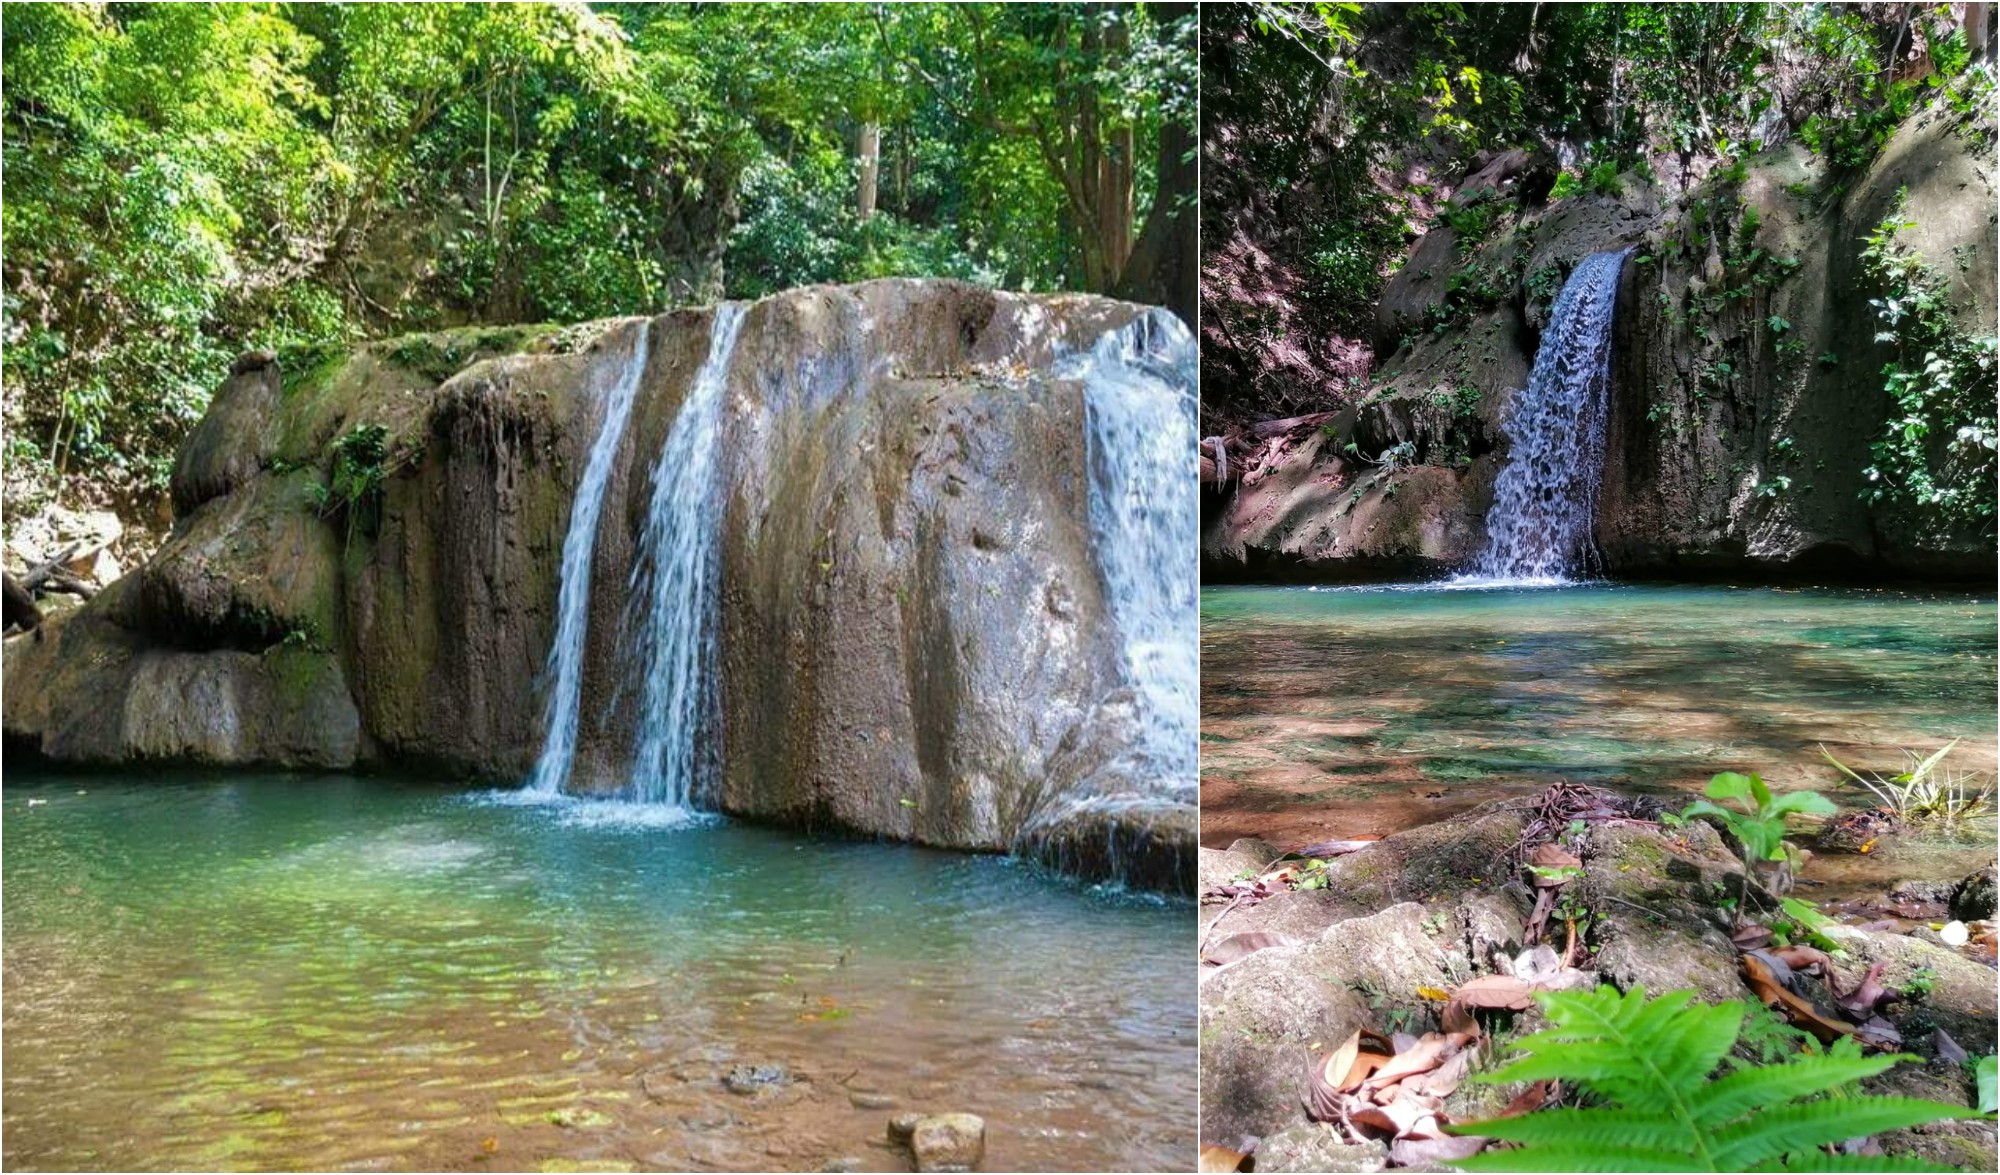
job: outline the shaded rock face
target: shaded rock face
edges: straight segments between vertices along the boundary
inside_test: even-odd
[[[1204,575],[1213,580],[1373,580],[1435,577],[1464,568],[1483,545],[1495,474],[1508,455],[1507,421],[1513,397],[1525,384],[1554,293],[1582,257],[1629,246],[1614,329],[1611,407],[1593,536],[1605,570],[1623,576],[1792,578],[1989,577],[1994,557],[1990,537],[1931,533],[1861,499],[1871,449],[1891,411],[1880,369],[1890,360],[1859,251],[1905,187],[1910,228],[1898,237],[1948,276],[1963,326],[1976,335],[1995,331],[1994,159],[1945,123],[1921,115],[1902,126],[1868,170],[1830,199],[1823,163],[1793,144],[1753,157],[1742,180],[1716,179],[1684,195],[1628,173],[1622,196],[1582,195],[1524,215],[1514,228],[1469,246],[1447,228],[1428,233],[1384,290],[1375,325],[1385,362],[1358,403],[1314,431],[1260,439],[1233,488],[1204,494]],[[1379,459],[1403,440],[1413,445],[1395,469]]]
[[[1173,888],[1192,884],[1193,784],[1128,778],[1138,710],[1090,533],[1085,391],[1059,362],[1143,315],[1143,308],[1097,298],[1011,296],[948,282],[892,281],[794,291],[751,306],[729,371],[720,500],[721,808],[728,812],[961,848],[1007,850],[1062,797],[1078,791],[1155,799],[1043,829],[1050,856],[1085,874],[1121,871]],[[601,423],[600,366],[623,361],[642,323],[626,319],[560,332],[522,331],[514,353],[476,361],[442,381],[409,341],[371,345],[316,382],[289,388],[271,362],[243,365],[190,441],[174,476],[180,520],[158,558],[50,633],[6,646],[8,745],[61,760],[115,763],[150,757],[201,763],[333,767],[392,762],[503,782],[523,778],[539,750],[543,717],[538,685],[554,634],[560,555],[585,454]],[[596,539],[574,790],[619,790],[628,778],[633,714],[616,652],[655,460],[707,350],[711,311],[674,311],[651,321],[635,405],[608,483]],[[387,455],[379,488],[354,505],[316,498],[341,439],[363,424],[385,429]],[[227,684],[239,702],[227,712],[184,700],[196,679]],[[290,672],[311,688],[286,705],[266,680]],[[117,713],[93,700],[107,691],[128,701]]]

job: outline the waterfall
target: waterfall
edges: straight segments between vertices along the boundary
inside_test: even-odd
[[[629,356],[611,372],[612,382],[599,431],[591,447],[572,508],[569,528],[563,545],[557,613],[557,629],[546,672],[551,684],[546,705],[544,746],[528,782],[528,791],[552,795],[564,790],[575,752],[588,616],[593,554],[604,497],[644,371],[651,325],[642,321],[636,328]]]
[[[1592,536],[1596,497],[1604,456],[1612,330],[1618,282],[1626,250],[1595,253],[1579,263],[1557,297],[1525,390],[1516,396],[1505,427],[1510,441],[1510,459],[1496,479],[1493,504],[1487,518],[1487,543],[1471,568],[1473,581],[1556,584],[1589,569],[1596,557]]]
[[[1085,387],[1090,526],[1128,681],[1138,695],[1143,750],[1155,779],[1193,786],[1197,771],[1199,710],[1198,598],[1199,499],[1186,456],[1196,445],[1197,348],[1192,334],[1169,312],[1154,309],[1122,329],[1104,335],[1088,353],[1075,357],[1062,374],[1081,379]]]
[[[630,799],[682,809],[704,806],[699,786],[713,764],[713,718],[717,661],[716,619],[720,508],[717,500],[719,435],[730,363],[747,308],[741,303],[725,303],[715,309],[708,351],[654,465],[646,521],[632,575],[622,643],[640,673],[640,702]]]

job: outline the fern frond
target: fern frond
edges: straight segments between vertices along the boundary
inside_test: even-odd
[[[1563,1108],[1484,1122],[1475,1131],[1481,1136],[1500,1140],[1584,1149],[1598,1147],[1608,1152],[1629,1149],[1682,1153],[1693,1157],[1687,1144],[1691,1136],[1685,1123],[1667,1114],[1636,1110],[1596,1108]]]
[[[1781,1105],[1761,1112],[1716,1132],[1714,1157],[1719,1171],[1740,1171],[1784,1156],[1837,1142],[1947,1118],[1968,1118],[1980,1116],[1970,1109],[1910,1098],[1865,1097]]]
[[[1698,1124],[1715,1130],[1753,1109],[1811,1097],[1893,1068],[1900,1058],[1894,1055],[1852,1060],[1827,1056],[1800,1057],[1789,1063],[1742,1070],[1700,1088],[1688,1098],[1693,1117]]]
[[[1630,1148],[1572,1147],[1557,1145],[1500,1150],[1489,1149],[1470,1158],[1452,1161],[1451,1166],[1467,1172],[1707,1172],[1714,1170],[1706,1161],[1682,1152],[1641,1150]]]
[[[1820,1149],[1833,1143],[1938,1120],[1981,1117],[1971,1109],[1905,1098],[1862,1097],[1810,1100],[1892,1067],[1900,1058],[1821,1054],[1736,1072],[1711,1083],[1710,1076],[1742,1030],[1744,1006],[1733,1000],[1711,1007],[1691,1003],[1691,992],[1650,999],[1638,988],[1623,995],[1605,986],[1593,992],[1538,995],[1552,1026],[1516,1042],[1528,1055],[1479,1080],[1557,1079],[1615,1103],[1606,1107],[1554,1109],[1512,1118],[1458,1124],[1451,1131],[1518,1144],[1453,1164],[1469,1171],[1939,1171],[1915,1160],[1825,1155]]]
[[[1548,1015],[1558,1026],[1522,1039],[1518,1045],[1532,1056],[1493,1075],[1492,1080],[1534,1080],[1552,1076],[1564,1079],[1628,1105],[1678,1106],[1686,1090],[1702,1082],[1732,1046],[1742,1025],[1743,1004],[1732,1000],[1712,1007],[1688,1005],[1691,993],[1673,993],[1650,1001],[1638,987],[1623,997],[1607,986],[1592,993],[1555,993],[1541,997]]]

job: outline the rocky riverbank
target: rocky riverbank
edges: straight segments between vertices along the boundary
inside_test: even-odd
[[[1953,947],[1919,922],[1897,930],[1830,927],[1837,949],[1823,971],[1801,967],[1779,991],[1748,978],[1773,948],[1744,926],[1781,917],[1778,896],[1752,884],[1750,916],[1740,923],[1730,908],[1744,869],[1724,837],[1706,823],[1661,821],[1656,804],[1572,788],[1532,801],[1495,801],[1458,817],[1372,841],[1308,847],[1320,863],[1252,839],[1200,853],[1204,958],[1200,985],[1203,1142],[1255,1153],[1258,1171],[1363,1171],[1427,1164],[1421,1153],[1398,1148],[1411,1134],[1314,1120],[1308,1109],[1308,1069],[1356,1032],[1423,1034],[1451,1017],[1448,994],[1519,979],[1525,991],[1606,984],[1623,991],[1692,991],[1700,1001],[1744,1001],[1763,1032],[1738,1044],[1742,1057],[1795,1052],[1810,1031],[1827,1040],[1853,1034],[1869,1047],[1919,1055],[1866,1084],[1868,1089],[1972,1105],[1972,1079],[1961,1060],[1996,1050],[1991,872],[1943,887],[1956,915],[1977,915],[1967,947]],[[1994,1167],[1995,1135],[1991,1121],[1945,1123],[1884,1135],[1881,1148],[1975,1171]],[[1436,1098],[1440,1120],[1460,1123],[1497,1114],[1526,1088],[1460,1080]],[[1512,1040],[1546,1022],[1532,1009],[1491,1019],[1470,1066],[1490,1070]]]

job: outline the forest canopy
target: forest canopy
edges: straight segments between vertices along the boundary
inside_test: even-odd
[[[303,360],[363,337],[476,323],[567,321],[886,275],[950,276],[1020,290],[1090,289],[1193,309],[1195,21],[1193,4],[261,4],[9,4],[4,11],[5,455],[10,516],[59,490],[140,499],[158,491],[175,448],[236,354],[260,347]]]

